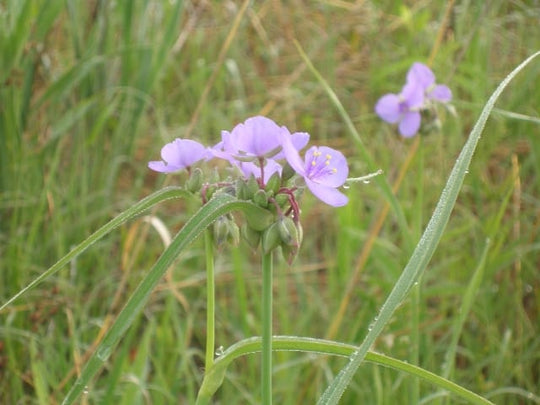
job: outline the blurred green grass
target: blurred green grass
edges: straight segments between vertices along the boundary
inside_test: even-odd
[[[353,173],[360,175],[366,170],[340,117],[294,48],[293,39],[299,41],[353,118],[370,153],[392,183],[413,142],[402,140],[373,114],[373,105],[383,93],[397,92],[412,61],[427,62],[447,3],[441,2],[363,1],[253,1],[236,32],[229,34],[241,2],[151,1],[126,2],[13,0],[0,3],[0,299],[6,300],[109,218],[163,184],[163,177],[149,172],[145,162],[156,158],[163,143],[187,133],[210,144],[218,140],[221,131],[261,111],[293,130],[309,131],[314,142],[324,142],[347,152]],[[539,307],[540,142],[538,138],[540,91],[537,87],[540,65],[536,62],[521,74],[498,103],[499,110],[488,123],[448,229],[421,285],[419,366],[441,373],[457,310],[489,236],[492,240],[482,283],[461,334],[452,380],[499,403],[535,403],[526,392],[539,393],[540,368]],[[374,245],[335,339],[359,343],[411,253],[403,234],[416,238],[427,221],[454,160],[490,92],[515,65],[540,48],[539,5],[534,2],[493,1],[456,3],[432,65],[439,81],[453,88],[457,117],[445,115],[442,133],[425,136],[397,194],[411,228],[404,233],[390,213]],[[162,249],[158,235],[140,219],[100,242],[66,269],[0,314],[0,398],[3,403],[59,403],[109,316],[114,315]],[[204,258],[200,243],[196,243],[164,281],[83,401],[98,403],[192,403],[201,380],[205,334]],[[302,211],[306,241],[293,268],[280,263],[275,272],[275,334],[325,337],[384,198],[373,184],[350,188],[351,204],[334,212],[305,196]],[[217,345],[229,346],[240,338],[259,334],[260,277],[255,256],[244,246],[223,252],[217,263]],[[296,353],[276,353],[275,402],[313,404],[346,359],[317,359]],[[343,403],[408,403],[410,377],[366,363],[343,398]],[[236,361],[217,397],[223,403],[258,403],[258,355]],[[404,305],[374,349],[402,359],[411,358],[411,305]],[[178,229],[194,209],[186,203],[167,203],[154,212],[173,230]],[[209,90],[196,121],[192,118],[207,86]],[[427,402],[434,389],[421,385],[421,395]],[[232,40],[223,61],[217,59],[228,38]],[[534,119],[513,118],[504,112],[516,112]]]

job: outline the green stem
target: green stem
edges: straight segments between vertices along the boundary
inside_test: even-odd
[[[272,251],[262,255],[262,273],[263,271],[262,292],[262,367],[261,371],[262,405],[272,405],[272,280],[273,264]]]
[[[205,366],[205,370],[209,370],[213,366],[215,347],[215,283],[214,260],[214,254],[212,233],[210,229],[206,229],[204,242],[205,244],[206,268],[207,278],[207,321],[206,344]]]

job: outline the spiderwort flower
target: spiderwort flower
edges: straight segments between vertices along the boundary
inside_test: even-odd
[[[296,149],[302,149],[307,143],[310,136],[306,133],[295,133],[291,134],[285,126],[279,126],[271,119],[261,116],[249,117],[244,123],[237,124],[231,132],[222,131],[222,140],[210,150],[214,156],[228,160],[232,164],[238,167],[243,173],[246,178],[253,174],[264,181],[276,172],[281,173],[281,165],[274,160],[284,158],[281,148],[282,139],[289,139]]]
[[[189,171],[191,166],[195,163],[201,160],[208,159],[210,156],[208,149],[201,144],[193,140],[177,138],[172,142],[165,145],[161,150],[162,161],[150,161],[147,166],[154,171],[165,173],[169,173],[185,169]]]
[[[452,97],[452,93],[448,87],[444,85],[436,84],[434,74],[429,67],[421,63],[417,62],[412,65],[407,74],[407,81],[400,94],[387,94],[380,98],[375,107],[376,113],[385,121],[393,124],[399,122],[399,131],[402,136],[407,137],[411,137],[415,135],[420,128],[421,120],[421,110],[428,108],[432,102],[440,102],[445,103],[450,101]]]
[[[421,119],[420,109],[424,106],[424,91],[420,84],[411,81],[406,84],[399,95],[395,94],[387,94],[380,98],[375,107],[376,113],[385,121],[392,124],[399,123],[399,131],[402,136],[406,137],[410,137],[414,136],[420,127]]]
[[[336,189],[345,183],[348,175],[348,166],[344,155],[338,151],[328,147],[320,147],[314,146],[308,149],[303,162],[297,151],[289,140],[285,139],[283,143],[283,150],[288,163],[300,176],[304,178],[306,185],[313,194],[322,201],[329,205],[336,207],[343,206],[348,203],[348,198]]]

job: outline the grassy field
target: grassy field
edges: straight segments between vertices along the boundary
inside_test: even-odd
[[[359,344],[408,260],[434,208],[452,166],[480,112],[495,87],[517,64],[540,48],[540,4],[536,1],[340,1],[156,1],[0,0],[0,303],[6,301],[109,219],[165,184],[181,184],[181,175],[165,176],[148,170],[147,161],[158,159],[161,146],[179,136],[212,144],[220,139],[220,131],[261,113],[294,131],[309,131],[313,143],[324,143],[346,153],[353,177],[367,174],[368,168],[344,120],[293,44],[295,39],[343,103],[372,158],[394,188],[407,223],[400,222],[375,183],[353,185],[347,192],[351,203],[340,209],[329,208],[306,193],[301,204],[305,240],[293,267],[276,259],[274,301],[274,334],[320,337]],[[498,404],[540,404],[540,79],[540,60],[535,60],[509,85],[487,124],[445,234],[423,278],[376,343],[374,349],[444,376]],[[0,313],[0,402],[4,404],[60,404],[91,351],[133,290],[163,250],[161,238],[142,216],[121,226],[59,272]],[[193,403],[203,376],[205,332],[205,268],[203,243],[199,240],[174,264],[80,403],[153,404]],[[260,273],[257,256],[243,242],[237,247],[223,249],[216,258],[217,346],[228,347],[243,338],[260,335]],[[406,140],[374,114],[374,104],[383,93],[399,92],[408,68],[415,60],[430,64],[439,81],[452,88],[456,115],[442,114],[442,130]],[[457,399],[398,371],[367,363],[360,368],[342,400],[342,404],[460,403]],[[314,404],[348,359],[280,352],[274,355],[274,401],[283,404]],[[255,404],[260,401],[259,354],[235,360],[215,398],[219,404]],[[173,234],[195,212],[195,203],[171,201],[151,210]],[[467,289],[472,291],[472,305],[461,328],[458,321]],[[454,338],[458,340],[452,368],[445,355]]]

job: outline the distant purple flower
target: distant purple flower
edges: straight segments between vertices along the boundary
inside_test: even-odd
[[[435,83],[435,76],[429,67],[421,63],[417,62],[412,65],[407,74],[407,82],[419,84],[425,92],[427,98],[433,100],[441,102],[448,102],[451,100],[452,96],[451,90],[445,85],[440,85]]]
[[[158,172],[169,173],[184,169],[187,169],[195,163],[199,161],[210,157],[208,149],[199,143],[193,140],[177,138],[172,142],[165,145],[161,150],[161,156],[164,161],[151,161],[148,163],[148,167],[153,170]]]
[[[344,155],[338,151],[328,147],[318,147],[314,146],[307,150],[304,161],[303,162],[296,148],[289,142],[285,141],[283,144],[283,150],[288,163],[299,175],[303,177],[308,188],[315,196],[325,203],[335,207],[343,206],[348,203],[348,198],[336,189],[345,183],[348,175],[348,166]]]
[[[435,76],[429,67],[421,63],[417,62],[412,65],[407,74],[407,81],[400,94],[387,94],[380,98],[375,107],[376,113],[385,121],[393,124],[399,122],[399,131],[402,136],[407,137],[411,137],[415,135],[420,128],[421,120],[421,116],[420,111],[428,107],[431,101],[441,102],[445,103],[450,101],[452,97],[452,93],[448,87],[444,85],[439,85],[435,83]]]
[[[421,119],[420,111],[424,104],[424,91],[420,84],[413,82],[408,82],[403,88],[399,95],[393,94],[389,94],[385,95],[379,99],[375,107],[376,113],[385,121],[392,124],[399,123],[399,132],[405,137],[410,137],[414,136],[420,127]]]

